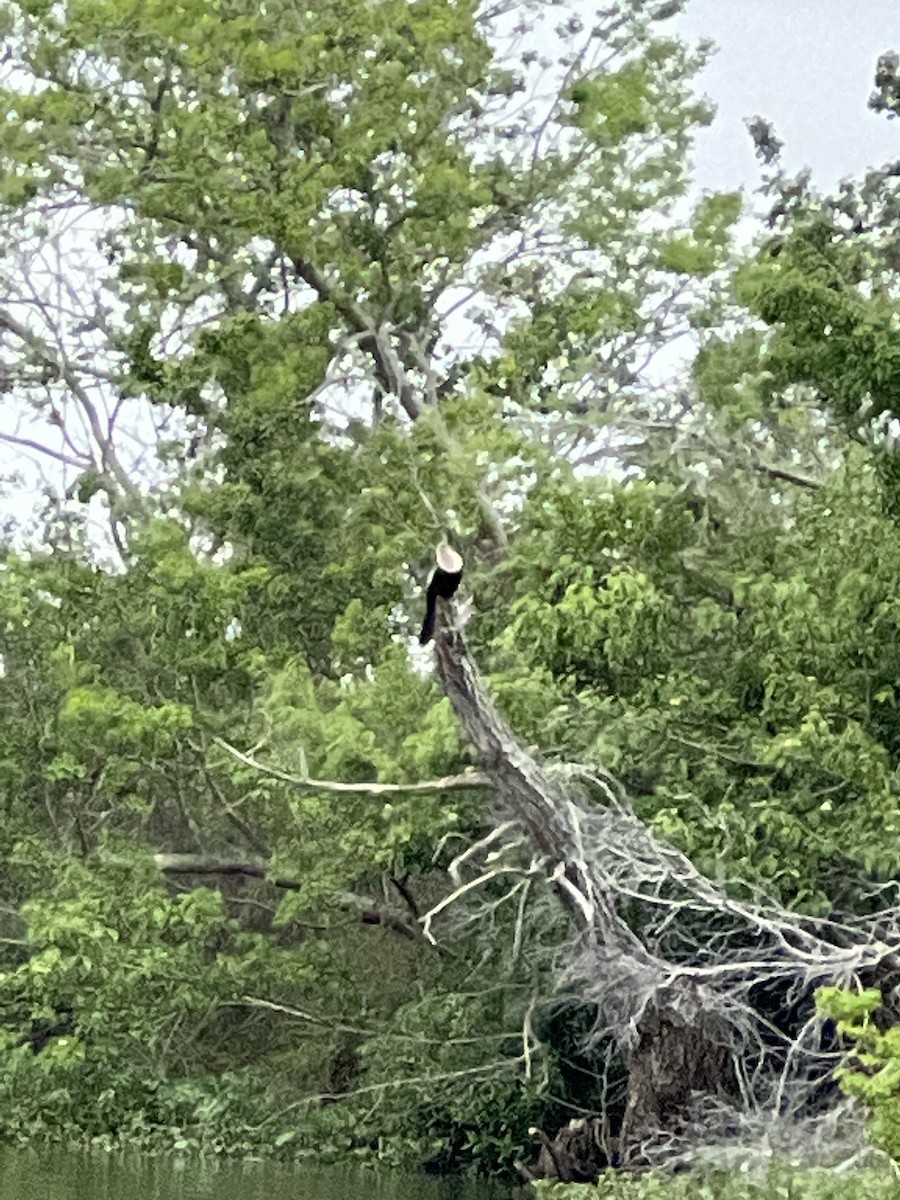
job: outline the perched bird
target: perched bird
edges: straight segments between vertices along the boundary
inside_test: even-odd
[[[425,645],[431,640],[434,634],[436,615],[436,606],[438,597],[446,600],[451,598],[459,586],[463,571],[463,560],[460,554],[451,548],[445,540],[437,546],[435,557],[436,564],[427,586],[427,604],[425,617],[420,635],[420,644]]]

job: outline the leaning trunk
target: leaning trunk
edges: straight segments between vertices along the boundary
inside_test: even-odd
[[[444,611],[438,625],[437,658],[444,689],[504,803],[527,831],[560,898],[579,930],[584,957],[602,965],[602,973],[615,976],[612,1023],[618,1028],[620,1044],[630,1071],[620,1148],[623,1161],[638,1161],[643,1144],[661,1130],[676,1130],[698,1096],[735,1098],[737,1085],[731,1049],[734,1039],[727,1024],[719,1015],[714,996],[686,975],[673,978],[669,965],[650,953],[624,921],[597,865],[583,860],[580,820],[589,821],[532,751],[522,745],[487,695],[460,630],[450,627]]]

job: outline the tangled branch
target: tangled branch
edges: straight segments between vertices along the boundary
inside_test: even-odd
[[[502,899],[510,899],[539,874],[568,912],[575,930],[565,979],[597,1013],[592,1044],[614,1044],[627,1065],[629,1081],[622,1132],[623,1154],[646,1161],[670,1161],[733,1142],[735,1130],[799,1119],[838,1061],[838,1052],[824,1045],[812,995],[817,985],[855,985],[873,974],[900,975],[900,914],[886,909],[871,919],[821,919],[791,912],[763,899],[740,900],[702,874],[685,855],[655,835],[634,813],[623,792],[607,776],[573,768],[552,769],[521,743],[490,700],[461,630],[444,609],[438,621],[437,660],[443,686],[509,819],[454,863],[454,890],[422,917],[427,932],[453,905],[471,905],[483,885],[504,875],[513,881]],[[779,1009],[806,1013],[792,1024],[775,1021],[758,1000],[761,988],[777,994]],[[482,915],[498,905],[495,886]]]

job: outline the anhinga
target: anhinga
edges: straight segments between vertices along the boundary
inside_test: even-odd
[[[463,571],[463,559],[445,540],[437,546],[435,558],[436,564],[427,585],[427,604],[425,617],[420,635],[420,644],[424,645],[430,641],[434,634],[436,615],[436,606],[438,597],[447,600],[451,598],[459,586]]]

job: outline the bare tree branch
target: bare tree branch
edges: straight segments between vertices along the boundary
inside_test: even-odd
[[[296,776],[261,763],[250,755],[240,751],[222,739],[217,737],[212,740],[235,759],[261,773],[301,790],[349,795],[368,795],[373,797],[400,794],[432,794],[450,790],[464,790],[490,788],[492,784],[488,775],[472,770],[460,774],[417,783],[399,784],[372,782],[348,783],[315,779],[305,776]]]
[[[140,490],[127,473],[116,454],[111,440],[103,428],[98,410],[61,346],[55,354],[44,340],[16,318],[7,310],[0,310],[0,328],[5,329],[14,335],[52,371],[58,374],[78,402],[82,413],[88,424],[95,445],[99,453],[102,467],[114,480],[122,496],[137,498],[140,494]]]

